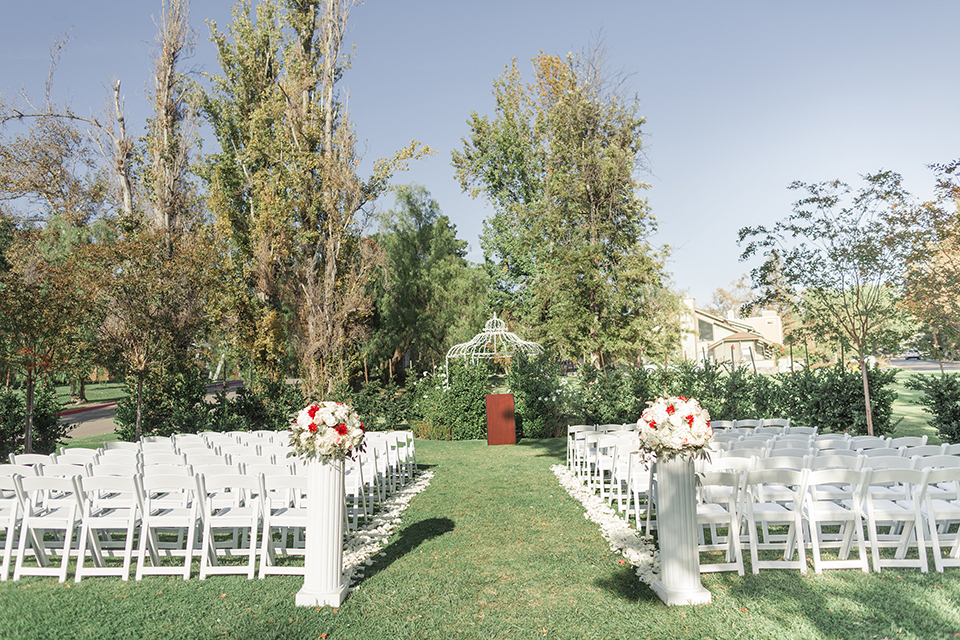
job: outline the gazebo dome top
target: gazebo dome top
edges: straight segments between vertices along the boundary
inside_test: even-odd
[[[446,356],[447,361],[458,358],[465,358],[474,363],[480,359],[508,358],[519,351],[529,354],[538,354],[543,353],[543,349],[538,343],[525,341],[507,330],[506,323],[495,315],[485,323],[484,330],[468,342],[456,345],[449,350]]]

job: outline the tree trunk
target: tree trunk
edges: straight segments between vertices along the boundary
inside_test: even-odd
[[[874,432],[872,420],[872,411],[870,398],[869,387],[865,356],[861,354],[860,359],[860,365],[862,376],[865,403],[867,426],[867,435],[873,436]]]
[[[32,368],[27,368],[26,400],[25,449],[25,453],[33,453],[33,420],[34,398],[34,373]]]
[[[143,378],[138,376],[137,383],[137,405],[136,418],[135,437],[135,441],[140,441],[141,437],[141,427],[142,405],[142,400]]]

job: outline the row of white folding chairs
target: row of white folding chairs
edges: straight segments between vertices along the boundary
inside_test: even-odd
[[[711,426],[715,431],[720,430],[736,429],[745,430],[754,430],[764,428],[770,429],[787,430],[791,429],[791,420],[788,418],[766,418],[764,419],[715,420],[711,420]]]
[[[306,529],[307,479],[305,475],[259,474],[255,475],[233,474],[162,475],[154,476],[42,476],[0,475],[0,510],[5,536],[0,580],[8,579],[11,560],[15,556],[14,581],[25,575],[53,575],[65,582],[71,555],[76,557],[75,581],[85,576],[118,576],[127,581],[135,559],[137,564],[136,579],[151,574],[190,576],[193,556],[200,556],[200,579],[212,574],[244,574],[253,579],[258,552],[261,557],[259,575],[303,573],[302,565],[276,566],[277,550],[294,556],[299,551],[287,542],[289,529]],[[220,563],[223,556],[246,556],[246,564]],[[161,541],[158,532],[178,531],[177,542]],[[161,557],[183,557],[182,563],[174,566],[162,563]],[[226,541],[219,541],[213,533],[226,529],[234,534]],[[121,566],[110,566],[104,556],[123,558]],[[51,551],[60,556],[59,566],[52,566]],[[44,538],[47,531],[60,532],[55,540]],[[35,559],[36,566],[23,563],[29,555]],[[134,538],[139,538],[136,554],[134,558]],[[294,540],[304,540],[301,533]]]
[[[404,444],[399,455],[395,453],[397,441],[406,437],[374,437],[367,451],[353,460],[346,460],[344,491],[344,517],[347,531],[358,529],[360,517],[368,521],[375,507],[393,492],[406,474],[416,473],[414,446]],[[36,463],[32,466],[18,465],[0,465],[0,476],[10,477],[16,474],[31,477],[99,477],[104,475],[135,476],[147,484],[154,483],[153,478],[195,478],[200,476],[217,477],[224,475],[261,475],[268,478],[286,478],[292,475],[306,478],[306,467],[299,461],[283,464],[278,463],[222,465],[206,465],[196,469],[190,464],[153,464],[137,458],[131,458],[131,464],[97,464],[73,465]],[[388,467],[381,459],[381,452],[402,464],[391,463]],[[6,540],[8,547],[12,540],[12,534],[8,532]],[[302,536],[296,536],[294,544],[302,544]],[[364,472],[372,479],[364,481]],[[12,494],[3,497],[10,500]],[[177,538],[182,543],[183,535]],[[204,473],[195,473],[198,469]]]
[[[179,454],[152,454],[145,452],[124,451],[125,456],[96,456],[85,462],[81,459],[68,463],[61,462],[68,459],[67,455],[29,458],[17,457],[21,461],[29,460],[34,464],[0,465],[0,475],[14,475],[66,476],[79,475],[86,477],[117,475],[134,475],[147,476],[166,475],[227,474],[306,475],[306,469],[299,461],[282,456],[251,457],[207,455],[190,457]],[[353,531],[371,518],[373,510],[387,495],[384,485],[383,474],[378,471],[379,457],[375,451],[369,459],[347,460],[345,471],[345,511],[348,530]],[[369,474],[370,480],[364,481],[364,472]]]
[[[701,571],[736,570],[743,575],[741,523],[746,522],[753,572],[766,568],[807,570],[806,547],[812,552],[815,571],[820,574],[823,569],[855,567],[868,572],[867,542],[875,572],[884,567],[919,567],[923,573],[928,570],[927,548],[932,547],[936,569],[942,572],[945,566],[960,566],[960,533],[948,534],[950,526],[960,521],[960,501],[958,497],[960,465],[927,465],[921,468],[889,468],[755,469],[706,472],[701,479],[703,499],[698,507],[698,523],[701,527],[701,551],[725,551],[725,562],[701,566]],[[837,547],[837,559],[825,560],[820,552],[823,547]],[[776,560],[760,559],[759,552],[774,549],[783,553]],[[787,526],[787,534],[770,533],[770,525]],[[823,525],[840,526],[839,534],[825,533]],[[893,558],[881,555],[880,548],[894,548]],[[705,543],[705,527],[713,529],[710,544]],[[942,537],[952,538],[946,558]],[[727,529],[727,536],[717,536],[717,525]],[[858,557],[848,557],[855,543]]]

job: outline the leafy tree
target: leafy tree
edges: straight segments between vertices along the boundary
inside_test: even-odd
[[[921,345],[931,352],[939,361],[943,373],[942,359],[960,347],[960,182],[957,177],[960,160],[948,165],[934,165],[937,172],[936,199],[916,209],[914,221],[919,231],[906,275],[904,304],[922,326],[923,336]]]
[[[783,257],[782,274],[788,283],[803,290],[803,312],[807,326],[821,335],[833,335],[850,346],[859,357],[865,406],[867,433],[873,435],[873,422],[866,359],[871,353],[884,348],[894,348],[910,333],[909,324],[898,302],[898,288],[902,281],[916,230],[903,223],[904,217],[914,206],[897,173],[885,171],[863,177],[866,184],[858,190],[838,181],[808,184],[796,181],[790,187],[806,194],[794,204],[793,214],[768,229],[762,226],[741,228],[738,241],[747,243],[740,259],[746,260],[759,253],[769,257],[776,250]],[[752,272],[755,284],[764,282],[764,271],[761,267]],[[754,302],[762,305],[769,290],[762,290],[761,297]]]
[[[656,330],[676,326],[678,301],[664,289],[663,258],[647,242],[654,225],[647,205],[637,192],[647,187],[636,178],[641,158],[641,118],[636,98],[623,93],[621,78],[605,71],[602,49],[588,56],[570,56],[566,60],[542,54],[533,59],[534,82],[526,86],[515,60],[493,84],[497,111],[492,119],[474,112],[469,119],[471,130],[462,150],[453,152],[453,163],[462,187],[476,197],[482,195],[494,206],[495,215],[486,222],[481,242],[494,291],[492,306],[504,316],[519,319],[527,332],[556,349],[564,357],[579,357],[586,353],[602,364],[605,354],[635,357],[645,351],[662,352],[661,347],[679,339],[678,330],[658,335]]]
[[[438,204],[421,185],[400,188],[397,194],[396,209],[388,212],[383,223],[383,230],[374,238],[384,251],[383,277],[371,282],[375,304],[372,337],[365,347],[374,362],[387,361],[391,377],[407,352],[423,368],[431,363],[441,362],[451,343],[448,336],[458,316],[477,304],[456,299],[459,285],[470,266],[465,258],[467,243],[456,238],[456,228],[440,210]]]
[[[426,151],[416,141],[387,160],[378,160],[369,179],[357,175],[356,135],[336,86],[349,62],[342,50],[350,3],[343,0],[325,2],[265,0],[257,5],[255,19],[248,1],[236,5],[228,35],[211,26],[223,73],[210,78],[213,85],[205,97],[203,108],[221,148],[207,161],[208,204],[230,242],[235,310],[243,346],[258,362],[261,369],[278,379],[283,372],[278,366],[288,340],[292,340],[309,393],[328,392],[345,376],[350,357],[365,334],[371,303],[365,289],[377,257],[374,246],[362,239],[364,207],[383,193],[392,174]]]
[[[0,273],[0,352],[5,353],[10,371],[22,374],[26,391],[23,447],[29,454],[34,449],[34,393],[37,383],[51,374],[68,370],[72,355],[85,338],[84,328],[92,315],[91,293],[83,270],[73,254],[57,261],[47,261],[36,248],[40,231],[23,232],[19,242],[6,254],[13,264],[9,270]]]
[[[725,318],[730,313],[736,315],[740,313],[742,307],[753,299],[753,291],[747,274],[743,274],[739,279],[730,283],[728,289],[718,288],[713,292],[711,301],[705,310]]]

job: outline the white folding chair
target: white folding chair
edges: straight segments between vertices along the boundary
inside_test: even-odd
[[[305,499],[308,483],[306,475],[279,475],[271,476],[261,475],[259,478],[261,485],[260,491],[263,515],[263,533],[261,541],[259,578],[263,578],[268,574],[291,575],[303,575],[305,570],[303,565],[277,565],[277,549],[285,556],[302,555],[305,551],[296,544],[304,538],[296,533],[305,531],[307,524],[307,504]],[[288,545],[288,535],[292,535],[293,539]],[[278,530],[278,540],[274,540],[276,530]]]
[[[0,581],[6,581],[9,575],[10,563],[14,556],[14,546],[21,523],[21,512],[20,501],[16,494],[14,475],[0,475],[0,525],[4,538],[3,554],[0,558]]]
[[[928,437],[926,435],[922,436],[907,436],[894,438],[890,440],[890,448],[910,447],[926,445]]]
[[[744,501],[751,555],[752,570],[755,575],[762,569],[799,569],[805,576],[807,571],[802,522],[802,504],[806,489],[807,470],[769,469],[746,471],[744,483]],[[782,502],[764,500],[764,487],[768,484],[789,488],[790,500]],[[758,535],[758,525],[786,526],[787,532],[781,536],[767,535],[761,540]],[[782,552],[777,560],[760,560],[759,551],[776,550]],[[793,560],[795,550],[800,558]]]
[[[136,580],[141,580],[144,575],[181,575],[186,581],[190,576],[198,518],[199,500],[197,496],[196,479],[191,475],[145,475],[139,482],[138,498],[142,517],[137,559]],[[161,565],[161,554],[165,557],[183,557],[183,566]],[[161,543],[160,532],[177,531],[177,542]],[[150,565],[147,564],[146,557],[149,551]],[[181,541],[186,537],[185,546]]]
[[[924,538],[922,510],[929,471],[914,469],[879,469],[871,471],[869,488],[865,493],[865,509],[874,571],[881,572],[881,567],[919,567],[922,573],[928,573],[928,559]],[[905,499],[889,499],[877,496],[884,495],[882,491],[897,486],[897,492],[906,491]],[[896,549],[894,558],[882,558],[880,552],[880,547]],[[917,559],[906,558],[911,546],[917,549]],[[886,527],[886,533],[881,533],[881,527]]]
[[[699,527],[699,553],[721,551],[725,554],[723,562],[700,563],[700,573],[737,570],[739,575],[744,575],[744,570],[740,534],[740,496],[744,474],[734,471],[706,472],[701,477],[701,486],[705,495],[712,489],[715,496],[725,495],[725,500],[702,500],[698,503],[696,516]],[[705,526],[710,528],[711,539],[709,543],[705,539]],[[720,536],[717,530],[722,527],[726,529],[726,536]]]
[[[80,479],[83,502],[83,518],[79,540],[75,579],[79,583],[84,576],[119,576],[125,581],[129,580],[134,548],[134,538],[140,520],[137,482],[134,475],[124,476],[112,476],[100,475]],[[114,557],[117,549],[121,550],[122,565],[118,567],[108,566],[103,556]],[[114,539],[114,534],[122,532],[124,537],[122,543]],[[94,566],[87,567],[86,563],[88,552]]]
[[[14,571],[14,582],[24,575],[57,576],[60,583],[66,580],[71,548],[82,517],[82,503],[79,485],[79,475],[69,477],[57,476],[23,476],[15,475],[13,480],[22,515],[17,556]],[[44,534],[48,531],[62,531],[62,546],[59,550],[61,561],[59,569],[50,565]],[[37,566],[24,566],[28,543],[37,562]]]
[[[945,567],[960,567],[960,527],[956,533],[950,533],[951,526],[960,523],[960,467],[943,467],[941,468],[927,468],[927,487],[936,485],[939,490],[936,497],[928,490],[925,495],[924,505],[922,509],[927,525],[933,551],[935,567],[938,572],[942,573]],[[942,555],[944,542],[950,545],[947,556]]]
[[[866,573],[869,569],[863,533],[862,506],[866,479],[870,474],[869,470],[835,469],[824,469],[807,472],[807,490],[804,497],[803,515],[808,527],[815,572],[819,574],[825,569],[857,568]],[[821,549],[825,547],[839,547],[838,559],[823,560]],[[843,500],[835,500],[836,488],[851,492],[851,498]],[[822,529],[826,525],[839,526],[839,533],[826,537]],[[855,559],[849,559],[851,547],[855,540],[859,557]]]
[[[199,473],[195,475],[202,531],[200,539],[201,548],[200,577],[201,581],[211,574],[245,574],[248,579],[253,579],[256,571],[256,560],[259,524],[261,515],[261,501],[253,496],[259,493],[261,486],[259,477],[239,474],[209,475]],[[249,558],[246,566],[219,563],[218,555],[233,556],[245,555]],[[215,536],[216,530],[231,529],[231,540],[225,543],[218,544]]]

